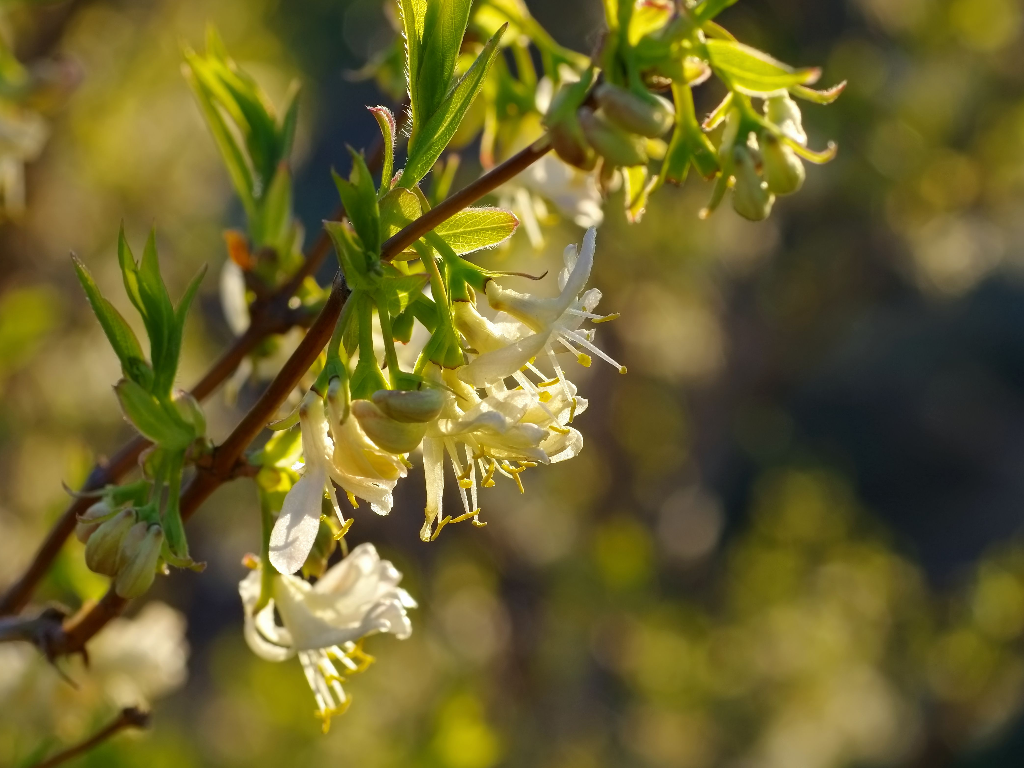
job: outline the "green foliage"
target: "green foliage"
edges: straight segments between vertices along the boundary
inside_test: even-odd
[[[797,86],[805,86],[813,83],[820,77],[820,69],[815,68],[795,69],[754,48],[734,41],[713,39],[706,42],[709,60],[717,75],[734,89],[745,94],[755,96],[766,96]]]
[[[461,43],[461,33],[452,53],[450,72],[446,62],[448,54],[434,53],[429,67],[422,63],[425,57],[431,58],[424,50],[431,51],[438,43],[433,43],[425,49],[422,42],[407,43],[410,93],[412,108],[413,125],[409,143],[407,163],[399,183],[403,188],[411,188],[428,173],[456,132],[464,116],[483,86],[487,73],[498,50],[498,43],[507,26],[502,26],[490,39],[465,75],[453,85],[454,57]],[[403,22],[406,26],[407,40],[415,39],[419,27],[412,27],[416,2],[405,0],[403,4]],[[434,104],[432,95],[439,91],[434,85],[424,86],[421,80],[441,77],[446,72],[450,73],[442,89],[443,97]],[[447,45],[453,38],[449,35],[441,37]],[[424,77],[423,72],[432,73]]]
[[[293,231],[290,175],[287,166],[294,138],[298,113],[298,83],[293,83],[280,114],[254,79],[230,58],[216,30],[210,26],[208,31],[206,55],[201,55],[185,47],[183,73],[197,100],[224,161],[233,184],[247,214],[251,237],[257,247],[266,246],[276,248],[283,259],[289,254]]]
[[[380,212],[376,190],[362,154],[348,147],[353,164],[349,179],[345,180],[336,173],[332,174],[347,215],[361,241],[362,247],[370,254],[379,256],[381,243],[380,220]]]
[[[449,218],[434,230],[457,254],[462,255],[479,250],[494,247],[508,240],[515,232],[519,224],[517,217],[511,212],[498,208],[478,207],[463,210]]]
[[[192,427],[184,421],[174,408],[161,401],[134,381],[125,379],[118,383],[115,390],[124,415],[138,430],[144,436],[155,444],[172,451],[182,450],[190,444],[195,437]]]
[[[394,168],[394,158],[397,129],[395,118],[391,111],[385,107],[367,107],[377,121],[381,130],[384,150],[380,188],[377,197],[382,197],[390,190]]]

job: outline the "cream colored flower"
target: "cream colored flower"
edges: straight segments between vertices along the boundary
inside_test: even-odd
[[[586,407],[586,401],[575,397],[575,387],[567,398],[561,388],[552,396],[552,382],[542,388],[527,382],[528,386],[509,390],[499,383],[484,398],[453,373],[434,366],[426,372],[446,388],[448,395],[440,417],[428,429],[423,442],[423,457],[427,499],[421,539],[426,541],[434,539],[446,524],[471,518],[479,526],[479,487],[493,487],[495,475],[502,475],[515,481],[522,493],[523,487],[519,475],[529,467],[561,461],[575,456],[582,447],[582,435],[567,425],[572,416]],[[443,516],[444,463],[446,454],[458,481],[464,512],[455,518]]]
[[[333,418],[328,422],[322,397],[314,392],[307,393],[300,407],[300,422],[305,465],[302,476],[288,493],[270,538],[270,561],[279,572],[291,574],[300,570],[311,549],[319,528],[322,501],[325,491],[343,528],[346,524],[332,482],[337,483],[350,497],[354,506],[356,497],[366,499],[377,514],[387,514],[393,506],[392,492],[399,478],[407,473],[400,458],[380,450],[368,440],[354,419],[341,412],[338,401],[336,384],[332,383],[329,399]]]
[[[367,635],[389,633],[400,639],[408,638],[413,630],[406,611],[417,604],[406,591],[398,586],[403,575],[388,561],[381,560],[373,544],[365,543],[354,548],[350,554],[330,569],[313,585],[292,575],[274,575],[271,602],[254,614],[260,595],[261,572],[257,569],[240,582],[239,589],[245,612],[245,638],[252,651],[265,660],[279,662],[297,656],[317,704],[317,716],[324,720],[324,731],[328,728],[331,716],[343,712],[351,701],[342,686],[343,678],[339,669],[352,673],[362,671],[374,660],[361,650],[361,642]],[[282,623],[276,623],[275,610]]]
[[[493,279],[486,284],[487,301],[494,308],[518,320],[520,326],[511,326],[507,323],[469,329],[466,317],[469,313],[464,307],[460,311],[460,329],[480,354],[467,365],[459,369],[459,378],[480,389],[491,386],[527,368],[544,377],[532,364],[542,353],[551,365],[557,378],[568,392],[568,383],[556,354],[564,350],[572,352],[583,365],[589,366],[591,359],[588,352],[607,361],[624,373],[626,369],[593,344],[594,331],[580,329],[586,320],[599,322],[614,318],[593,313],[602,295],[598,289],[591,289],[582,294],[592,269],[596,245],[596,229],[587,230],[579,253],[574,245],[567,246],[563,254],[565,266],[559,276],[560,295],[553,298],[540,298],[500,287]]]

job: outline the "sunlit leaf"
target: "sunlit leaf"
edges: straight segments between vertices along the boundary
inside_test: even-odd
[[[821,74],[817,68],[794,69],[763,52],[740,43],[726,40],[707,40],[706,45],[711,63],[717,74],[737,90],[748,95],[762,96],[772,94],[799,85],[806,85],[815,82]]]
[[[456,214],[440,225],[434,230],[457,254],[461,255],[498,245],[512,236],[519,224],[517,217],[511,212],[498,208],[479,207],[466,209]]]

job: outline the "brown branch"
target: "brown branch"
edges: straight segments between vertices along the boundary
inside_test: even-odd
[[[307,253],[303,263],[291,278],[266,298],[255,301],[251,308],[252,321],[248,329],[223,353],[191,391],[198,400],[205,399],[236,370],[239,364],[267,337],[285,332],[293,326],[308,324],[308,317],[290,308],[289,302],[306,278],[315,274],[330,250],[330,239],[324,229]],[[94,501],[86,496],[74,499],[53,525],[25,571],[6,591],[0,599],[0,616],[18,613],[27,605],[37,585],[45,575],[74,530],[78,518]],[[117,482],[135,466],[140,455],[151,443],[138,435],[118,450],[110,460],[96,464],[80,492],[87,493]],[[384,148],[382,141],[378,140],[367,164],[372,170],[383,164]],[[345,213],[340,206],[333,216],[338,221]]]
[[[232,478],[241,455],[270,420],[328,343],[349,292],[340,274],[335,280],[329,300],[295,351],[261,397],[214,454],[208,467],[201,467],[182,495],[181,504],[182,518],[187,520],[220,485]],[[381,258],[391,260],[419,238],[450,217],[500,186],[545,155],[551,147],[542,139],[482,176],[474,182],[410,224],[383,244]],[[112,587],[100,602],[87,606],[65,622],[63,628],[48,650],[54,656],[82,652],[86,643],[109,621],[122,612],[128,601],[117,596]]]
[[[52,768],[87,752],[123,730],[131,728],[141,729],[148,727],[150,720],[150,712],[135,707],[129,707],[122,710],[115,719],[101,730],[81,743],[56,754],[34,765],[33,768]]]

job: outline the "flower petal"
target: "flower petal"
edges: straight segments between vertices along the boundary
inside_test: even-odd
[[[283,574],[291,574],[300,570],[312,547],[319,528],[322,498],[327,480],[326,470],[319,466],[304,474],[288,493],[284,501],[282,511],[271,533],[269,558],[274,567]]]

